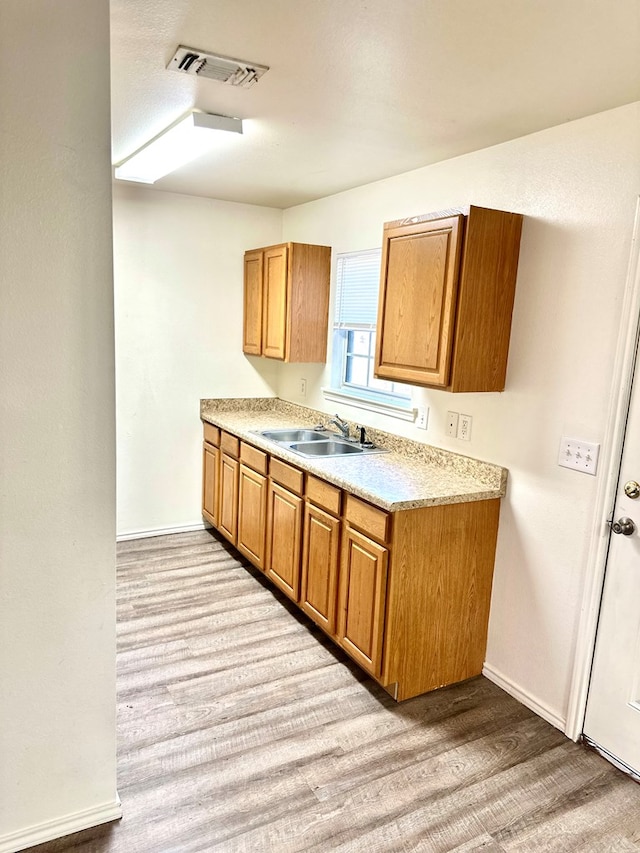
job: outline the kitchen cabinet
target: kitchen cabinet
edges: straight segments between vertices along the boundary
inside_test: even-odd
[[[387,564],[388,550],[345,524],[340,567],[340,576],[338,641],[365,670],[375,676],[380,676],[382,660],[382,647],[386,598]]]
[[[465,210],[447,211],[386,223],[384,227],[374,373],[379,378],[459,392],[499,391],[504,390],[523,215],[472,206]]]
[[[389,515],[351,496],[346,495],[339,576],[338,622],[337,639],[341,646],[368,672],[377,677],[381,674],[384,621],[386,602],[388,549],[356,529],[353,524],[384,541],[387,536]]]
[[[219,522],[218,514],[219,508],[219,467],[220,461],[219,438],[220,429],[205,423],[203,449],[203,472],[202,495],[202,516],[216,528]]]
[[[218,529],[233,545],[237,545],[238,496],[239,482],[239,462],[238,458],[239,446],[238,439],[223,431],[221,435],[220,477],[219,500],[219,518]]]
[[[246,251],[244,261],[244,295],[243,352],[248,355],[257,355],[287,362],[325,362],[327,343],[331,247],[294,243],[285,244]]]
[[[270,464],[270,476],[268,502],[266,574],[279,588],[297,604],[300,598],[300,574],[304,501],[302,495],[304,477],[302,473],[293,467],[272,458]]]
[[[251,560],[259,569],[265,570],[265,550],[268,482],[267,477],[267,454],[241,441],[238,495],[238,523],[237,544],[238,550]]]
[[[299,469],[223,430],[220,435],[219,506],[217,529],[280,588],[355,661],[398,701],[481,674],[484,661],[500,503],[498,498],[422,506],[388,512],[315,475]],[[209,473],[205,463],[203,474],[204,492]]]
[[[341,489],[308,474],[307,479],[304,524],[301,590],[301,606],[304,612],[329,634],[335,635],[339,556]]]
[[[336,598],[338,571],[340,520],[308,502],[305,506],[302,569],[301,608],[308,616],[328,633],[333,635],[335,631],[336,617]]]

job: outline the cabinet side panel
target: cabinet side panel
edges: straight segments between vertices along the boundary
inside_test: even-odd
[[[450,386],[452,391],[500,391],[504,389],[509,346],[523,215],[475,207],[471,207],[467,223],[458,297],[458,309]]]
[[[287,338],[288,342],[287,361],[305,363],[326,363],[328,326],[331,252],[330,247],[301,244],[292,244],[290,262],[291,287],[288,313]]]
[[[480,674],[484,662],[499,513],[499,499],[402,511],[394,514],[393,535],[389,576],[383,683],[399,682],[399,700]]]

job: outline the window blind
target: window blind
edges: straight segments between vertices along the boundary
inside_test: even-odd
[[[356,330],[375,330],[376,326],[380,272],[381,248],[339,255],[337,259],[334,328]]]

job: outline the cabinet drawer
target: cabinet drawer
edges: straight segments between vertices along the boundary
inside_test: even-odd
[[[208,423],[204,422],[203,424],[204,440],[205,441],[215,446],[219,446],[220,442],[220,430],[219,428]]]
[[[365,502],[347,493],[346,497],[345,518],[349,524],[361,530],[373,538],[386,543],[389,538],[389,527],[390,517],[388,513]]]
[[[267,474],[267,454],[248,444],[243,441],[240,448],[240,458],[242,462],[256,471],[262,474]]]
[[[307,480],[306,495],[308,500],[317,505],[336,515],[340,515],[341,495],[341,490],[335,486],[332,485],[311,475],[307,475]]]
[[[222,430],[220,440],[220,444],[222,451],[235,458],[238,458],[239,452],[239,439],[236,437]]]
[[[272,457],[270,461],[270,475],[272,480],[288,489],[292,492],[299,495],[303,495],[304,477],[303,472],[277,459]]]

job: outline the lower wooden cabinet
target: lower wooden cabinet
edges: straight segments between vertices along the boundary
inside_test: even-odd
[[[219,469],[220,453],[219,448],[205,442],[203,445],[203,476],[202,499],[202,513],[206,520],[210,522],[214,527],[218,527],[219,519]]]
[[[241,462],[239,471],[237,545],[239,551],[249,558],[256,567],[264,570],[265,564],[266,521],[267,511],[267,477],[259,473]]]
[[[484,661],[500,503],[498,499],[419,507],[389,513],[317,477],[306,474],[223,431],[218,439],[210,427],[203,450],[203,515],[383,687],[398,701],[480,674]]]
[[[218,529],[234,546],[237,542],[238,498],[239,480],[239,461],[226,453],[222,453],[220,461],[219,521]]]
[[[378,678],[381,674],[384,624],[387,584],[388,550],[362,534],[345,523],[341,550],[337,640],[366,671]]]
[[[300,596],[300,571],[304,499],[276,483],[271,481],[268,493],[266,564],[266,574],[274,583],[294,601],[298,603]]]
[[[307,502],[305,508],[302,564],[301,607],[317,624],[330,634],[335,634],[336,618],[336,604],[338,572],[340,520],[325,511]]]

